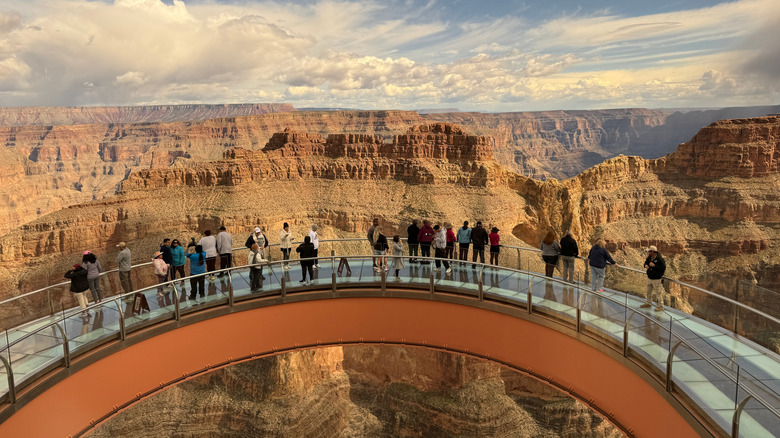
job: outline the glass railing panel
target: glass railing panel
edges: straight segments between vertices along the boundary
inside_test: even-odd
[[[659,321],[657,316],[638,312],[635,313],[629,312],[628,333],[628,347],[633,353],[647,361],[660,377],[666,368],[666,362],[671,346],[668,324],[663,321]]]
[[[737,308],[733,306],[735,308],[737,324],[737,333],[776,353],[780,353],[780,323],[771,320],[761,316],[747,309]]]
[[[158,295],[158,286],[146,288],[129,295],[124,301],[125,324],[126,330],[131,331],[134,326],[147,323],[148,321],[172,318],[175,313],[175,305],[173,295],[174,292],[169,289],[162,289],[162,296]],[[194,301],[197,303],[204,303],[205,297],[198,296]]]
[[[71,285],[65,284],[52,287],[38,293],[23,297],[4,303],[0,309],[0,328],[5,329],[10,329],[38,321],[61,312],[76,305],[76,301],[74,295],[69,290]]]
[[[493,294],[523,302],[527,302],[527,293],[530,281],[532,277],[530,275],[513,271],[503,270],[489,270],[485,276],[483,289],[485,294]]]
[[[101,340],[118,336],[120,315],[117,306],[118,297],[102,301],[100,305],[92,306],[87,309],[89,313],[88,316],[82,316],[77,313],[68,317],[64,321],[64,327],[71,345],[70,348],[72,353],[79,353],[78,347],[88,343],[96,342]]]
[[[60,361],[64,354],[62,333],[56,326],[52,325],[43,329],[39,329],[34,332],[28,334],[23,338],[18,340],[9,347],[9,356],[16,384],[25,380],[49,366]]]
[[[749,438],[758,437],[775,438],[780,430],[780,417],[774,412],[768,407],[755,398],[751,398],[745,405],[740,417],[739,432],[739,436]],[[741,401],[748,395],[746,391],[742,390],[738,393]]]
[[[604,288],[621,291],[626,293],[632,296],[644,299],[646,290],[647,277],[644,272],[637,272],[632,270],[620,268],[616,266],[607,266],[605,270]]]
[[[623,303],[616,302],[611,298],[600,293],[594,292],[589,288],[580,288],[574,288],[575,295],[579,302],[581,313],[581,330],[590,334],[590,336],[602,340],[605,344],[612,345],[622,344],[625,321],[630,311]],[[576,310],[576,303],[574,307]]]
[[[671,306],[680,311],[692,315],[710,322],[721,327],[731,330],[734,328],[737,306],[710,294],[689,286],[672,281],[664,281],[664,287],[670,296]]]
[[[347,284],[348,283],[356,283],[370,281],[375,275],[373,268],[373,263],[371,259],[357,258],[346,258],[336,258],[337,270],[337,283]],[[301,279],[300,273],[297,277],[296,282]],[[407,260],[406,272],[409,268]],[[402,273],[403,278],[407,276]]]
[[[4,398],[8,393],[8,376],[7,371],[4,365],[0,362],[0,401],[4,401],[6,399]],[[9,349],[5,347],[0,348],[0,355],[10,364],[11,362],[9,353],[10,353]]]
[[[425,284],[430,284],[430,279],[432,271],[431,265],[418,263],[408,263],[408,275],[410,283]],[[370,263],[369,266],[370,269]]]
[[[531,284],[532,300],[534,309],[550,309],[554,313],[561,313],[576,317],[576,288],[567,284],[542,277],[534,277]]]
[[[232,282],[234,298],[237,298],[250,295],[252,295],[250,273],[250,268],[239,268],[231,270],[230,276]]]

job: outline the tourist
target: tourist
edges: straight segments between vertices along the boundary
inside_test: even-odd
[[[376,243],[374,235],[375,230],[379,225],[379,218],[374,218],[371,226],[368,230],[367,235],[367,239],[370,245],[370,251],[374,252]],[[372,260],[374,271],[377,267],[377,259],[374,257]]]
[[[259,249],[259,254],[262,259],[266,259],[265,254],[265,249],[270,245],[263,229],[259,227],[255,227],[254,233],[250,235],[245,244],[247,248],[251,249],[252,245],[257,244]],[[260,279],[264,280],[265,278],[263,274],[263,267],[261,264],[260,271]]]
[[[210,273],[216,270],[216,260],[218,255],[215,236],[212,236],[210,230],[206,230],[204,233],[204,237],[200,239],[198,243],[206,254],[206,261],[207,271]],[[209,275],[209,280],[212,281],[214,280],[214,274]]]
[[[253,243],[248,254],[248,265],[251,266],[249,275],[250,279],[250,288],[253,293],[261,287],[261,282],[264,278],[262,275],[262,263],[266,261],[262,256],[258,244]]]
[[[312,242],[311,236],[306,236],[303,243],[296,248],[296,251],[299,255],[303,278],[299,282],[304,283],[308,286],[313,278],[313,273],[314,257],[316,257],[316,251]],[[314,224],[313,228],[317,226]],[[307,277],[307,272],[308,274],[308,280]]]
[[[286,221],[283,225],[283,228],[280,232],[280,249],[283,256],[283,260],[289,260],[292,248],[293,235],[292,234],[289,225]],[[288,261],[283,264],[283,270],[288,270],[290,269]]]
[[[318,224],[313,224],[309,233],[310,241],[314,248],[314,252],[313,269],[319,269],[320,267],[318,262],[318,258],[319,240],[317,231],[318,229]]]
[[[601,238],[590,250],[588,257],[589,264],[591,271],[591,276],[592,290],[601,292],[603,289],[603,284],[605,276],[605,268],[607,264],[615,265],[615,262],[606,248],[606,242]]]
[[[183,279],[185,276],[185,266],[186,262],[185,251],[178,240],[179,239],[173,239],[170,247],[172,258],[172,263],[170,275],[170,280],[175,280],[177,272],[181,279],[180,286],[184,288],[184,283]]]
[[[172,255],[170,247],[171,247],[171,239],[168,238],[164,238],[159,250],[162,254],[162,260],[166,263],[168,275],[173,275],[173,270],[171,269],[173,258],[172,260]],[[170,279],[173,280],[173,278]]]
[[[456,237],[459,247],[459,258],[462,262],[466,262],[468,259],[468,253],[469,247],[471,240],[471,229],[468,221],[464,221],[463,226],[458,229]]]
[[[158,280],[157,296],[162,298],[163,294],[163,285],[161,285],[167,281],[168,269],[169,265],[164,261],[162,253],[158,251],[154,255],[152,259],[152,263],[154,267]]]
[[[232,266],[232,255],[233,239],[231,234],[227,232],[225,226],[221,226],[219,230],[220,230],[216,237],[216,245],[220,260],[220,268],[221,270],[229,268]],[[224,276],[227,272],[219,272],[218,277]]]
[[[194,253],[187,253],[186,256],[189,260],[190,264],[190,276],[198,276],[190,278],[191,292],[189,298],[194,300],[199,293],[201,297],[205,297],[205,275],[201,275],[206,273],[206,264],[207,256],[201,245],[196,245],[194,248]]]
[[[423,220],[423,225],[418,234],[418,241],[420,245],[421,253],[421,257],[430,257],[430,251],[431,245],[435,236],[435,233],[428,220]],[[428,260],[424,260],[420,262],[423,264],[428,264],[431,262]]]
[[[488,235],[487,231],[483,227],[481,221],[477,221],[476,226],[471,231],[471,241],[473,245],[473,262],[476,263],[479,256],[480,263],[484,264],[485,260],[484,251],[485,245],[489,243]],[[476,267],[476,265],[472,265],[472,269]]]
[[[447,241],[445,229],[436,224],[433,229],[435,233],[434,247],[435,249],[435,267],[434,271],[438,272],[441,271],[441,265],[443,261],[446,274],[450,274],[452,271],[448,261],[446,257],[447,253]]]
[[[454,253],[456,238],[455,234],[452,229],[452,224],[448,222],[444,222],[444,228],[446,232],[446,258],[451,259],[449,260],[454,260]]]
[[[82,259],[82,267],[86,269],[87,271],[88,286],[92,296],[94,303],[100,303],[103,297],[100,285],[100,273],[102,272],[102,268],[95,255],[88,251],[84,251]]]
[[[402,256],[404,255],[403,249],[403,245],[400,239],[400,235],[394,235],[393,238],[392,255],[394,256],[393,261],[393,267],[395,274],[395,280],[400,282],[399,271],[404,268],[404,261]]]
[[[493,226],[489,235],[490,251],[490,264],[494,266],[499,266],[500,242],[499,229]]]
[[[563,280],[572,283],[575,281],[574,277],[576,256],[579,256],[579,251],[576,239],[574,239],[571,231],[567,231],[565,236],[560,240],[560,254],[562,259],[563,271]]]
[[[85,293],[89,288],[89,284],[87,276],[88,274],[86,269],[79,264],[75,264],[72,270],[68,270],[63,276],[71,280],[70,287],[70,291],[74,293],[77,299],[79,306],[82,310],[80,314],[83,317],[90,317],[90,313],[86,310],[88,301]]]
[[[407,229],[407,242],[409,249],[410,263],[416,263],[419,261],[415,258],[418,256],[418,252],[419,242],[418,238],[420,231],[417,219],[413,219],[411,225]]]
[[[665,261],[658,251],[655,245],[648,248],[648,255],[645,261],[644,266],[647,275],[646,300],[640,307],[644,308],[648,308],[652,306],[652,297],[655,291],[658,296],[658,304],[654,311],[664,311],[664,290],[662,280],[665,273],[666,267]]]
[[[131,276],[131,251],[127,247],[125,242],[121,242],[116,245],[120,250],[116,257],[116,261],[118,268],[120,283],[123,289],[124,293],[128,293],[133,290]]]
[[[560,246],[557,240],[555,240],[555,235],[553,231],[549,230],[540,243],[540,248],[542,252],[542,258],[545,263],[545,275],[548,277],[552,277],[555,269],[557,265],[560,253]]]
[[[374,271],[381,271],[384,267],[384,271],[388,271],[387,261],[386,256],[388,248],[388,243],[385,235],[381,231],[381,226],[377,225],[374,228],[373,240],[374,242],[373,254],[380,257],[374,257],[375,266],[374,267]]]

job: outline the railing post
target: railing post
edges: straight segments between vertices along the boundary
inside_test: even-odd
[[[178,289],[176,287],[175,282],[173,282],[172,285],[174,300],[174,312],[175,320],[179,322],[181,315],[180,310],[179,293]]]
[[[734,307],[733,330],[732,330],[736,335],[739,325],[739,316],[740,306],[735,305]],[[740,302],[740,292],[739,279],[736,283],[735,296],[735,301]]]
[[[65,332],[63,328],[59,324],[55,322],[54,325],[60,332],[62,336],[63,340],[63,356],[66,369],[70,367],[70,356],[68,340]]]
[[[433,270],[431,270],[430,275],[430,292],[431,296],[433,296],[435,292],[435,288],[434,275]]]
[[[517,256],[517,268],[518,270],[522,270],[521,259],[521,253],[520,248],[516,248]]]
[[[576,329],[579,334],[581,331],[581,305],[583,294],[580,287],[578,285],[577,287],[578,294],[577,298],[576,319]]]
[[[331,276],[332,285],[331,286],[333,295],[336,296],[337,288],[337,278],[335,260],[334,254],[334,250],[332,248],[331,253],[331,267],[332,271]]]
[[[287,283],[286,277],[283,275],[281,278],[281,296],[284,302],[284,299],[286,295],[287,287],[286,283]]]
[[[119,330],[120,340],[123,341],[126,339],[125,318],[124,312],[122,310],[120,300],[116,299],[114,301],[117,307],[118,312],[119,316]]]
[[[55,311],[54,310],[52,299],[51,289],[48,289],[47,292],[47,298],[49,303],[50,311],[50,315],[54,315]]]
[[[530,315],[532,312],[532,292],[533,276],[529,274],[529,279],[527,295],[527,310]]]
[[[753,396],[749,395],[741,402],[740,402],[738,406],[733,415],[732,422],[732,430],[731,437],[736,438],[739,436],[739,430],[740,420],[741,414],[746,404]]]
[[[674,355],[677,348],[681,345],[683,341],[679,340],[670,351],[667,357],[666,385],[666,390],[671,393],[672,387],[672,368]],[[671,338],[671,332],[670,335]]]
[[[627,316],[624,324],[623,335],[623,356],[626,357],[628,356],[629,345],[628,343],[629,333],[628,329],[629,323],[631,319],[636,312],[636,310],[632,310],[631,314]]]
[[[483,289],[484,285],[484,274],[483,267],[480,267],[478,285],[478,298],[480,302],[484,301],[484,293]]]
[[[380,280],[381,290],[383,294],[386,292],[387,286],[386,281],[387,275],[387,271],[381,268],[380,273]]]
[[[0,360],[5,368],[6,370],[8,382],[8,390],[9,402],[12,404],[16,402],[16,398],[15,385],[13,373],[11,366],[8,360],[1,355],[0,356]],[[8,348],[10,349],[10,345]]]

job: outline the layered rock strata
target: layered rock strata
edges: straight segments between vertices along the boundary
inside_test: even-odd
[[[327,347],[264,358],[218,370],[163,391],[129,408],[95,429],[89,436],[97,437],[108,436],[302,436],[378,437],[453,436],[548,436],[621,437],[620,431],[571,397],[531,378],[493,363],[449,353],[412,347],[363,345],[359,346]]]

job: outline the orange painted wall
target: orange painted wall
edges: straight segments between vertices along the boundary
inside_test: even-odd
[[[33,400],[0,426],[0,437],[51,437],[72,435],[109,412],[114,405],[122,405],[142,393],[211,364],[221,363],[228,359],[309,344],[359,341],[420,343],[465,351],[498,359],[547,377],[564,387],[569,387],[607,412],[613,412],[617,422],[633,430],[637,437],[696,437],[696,432],[651,386],[621,364],[595,349],[566,335],[530,322],[494,312],[456,304],[397,298],[340,298],[331,300],[312,301],[261,308],[240,312],[186,326],[129,347],[91,365],[69,377]]]

